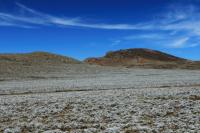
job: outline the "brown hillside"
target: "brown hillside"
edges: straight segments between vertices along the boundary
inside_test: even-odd
[[[74,64],[79,63],[81,62],[72,58],[59,55],[49,53],[45,52],[32,52],[34,53],[20,54],[0,54],[0,63],[6,62],[9,63],[9,62],[16,63],[20,63],[31,64],[29,65],[34,64],[41,64],[50,63],[54,64],[65,63],[72,64],[70,63]]]
[[[121,50],[114,52],[108,52],[105,56],[105,58],[119,58],[123,59],[130,58],[128,59],[133,58],[141,58],[149,60],[167,61],[180,61],[184,60],[184,59],[173,56],[162,52],[148,49],[143,49],[139,48],[137,49],[133,49]]]
[[[153,68],[188,68],[186,67],[195,68],[193,67],[195,64],[195,67],[198,66],[197,63],[181,58],[162,52],[154,50],[138,48],[136,49],[129,49],[116,51],[112,52],[108,52],[104,57],[96,58],[89,58],[85,60],[86,63],[98,65],[107,66],[117,66],[134,67]]]
[[[66,66],[78,64],[81,64],[81,62],[72,58],[54,54],[49,53],[45,52],[32,52],[34,53],[22,54],[0,54],[0,79],[1,81],[1,77],[17,77],[15,78],[21,77],[41,74],[44,73],[52,73],[60,71],[66,68]]]

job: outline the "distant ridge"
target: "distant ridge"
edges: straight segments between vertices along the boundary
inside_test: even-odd
[[[3,79],[8,78],[14,79],[23,78],[25,77],[28,78],[39,77],[37,78],[42,77],[47,74],[52,74],[54,75],[62,71],[74,71],[71,69],[75,69],[74,66],[76,66],[80,64],[84,64],[82,62],[77,60],[70,57],[63,56],[46,52],[31,52],[33,53],[19,54],[0,54],[0,82],[2,78]]]
[[[63,75],[77,73],[97,72],[96,68],[103,70],[108,67],[97,67],[100,66],[112,66],[108,69],[114,69],[113,67],[139,68],[162,69],[200,69],[200,62],[196,61],[196,62],[177,57],[169,54],[154,50],[148,49],[128,49],[124,50],[120,50],[112,52],[108,52],[104,57],[96,58],[88,58],[83,62],[70,57],[50,53],[46,52],[36,52],[21,54],[0,54],[0,81],[9,79],[32,78],[36,79],[41,78],[45,78],[49,76],[52,77],[56,77],[58,73]]]
[[[120,66],[131,67],[150,68],[184,68],[186,69],[191,68],[191,69],[198,67],[197,62],[195,62],[178,57],[162,52],[154,50],[141,48],[136,48],[134,49],[129,49],[114,51],[108,52],[104,57],[96,58],[89,58],[85,60],[86,63],[91,64],[105,66]]]
[[[0,62],[5,62],[26,63],[31,63],[29,64],[38,63],[56,63],[54,64],[59,63],[71,63],[69,64],[73,63],[71,64],[81,63],[81,62],[77,60],[70,57],[67,57],[59,55],[46,52],[31,52],[33,53],[17,54],[0,54]]]
[[[185,60],[185,59],[174,56],[166,53],[154,50],[149,49],[137,48],[135,49],[131,49],[121,50],[113,52],[108,52],[105,57],[106,58],[135,58],[139,57],[137,58],[142,58],[151,60],[168,61],[181,61]]]

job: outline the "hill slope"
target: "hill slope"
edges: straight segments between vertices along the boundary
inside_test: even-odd
[[[54,54],[49,53],[45,52],[32,52],[34,53],[20,54],[0,54],[0,79],[5,79],[2,77],[6,77],[17,78],[26,77],[36,75],[38,76],[39,75],[47,74],[57,72],[63,70],[67,67],[65,66],[74,65],[78,65],[83,63],[73,58],[72,58]]]
[[[20,54],[0,54],[0,62],[7,62],[8,64],[8,62],[12,63],[10,62],[17,63],[23,63],[31,65],[32,64],[36,64],[40,63],[44,64],[48,63],[57,64],[63,63],[74,64],[80,63],[81,62],[72,58],[63,56],[50,53],[46,52],[32,52],[34,53]]]
[[[156,68],[190,68],[192,69],[197,67],[198,66],[199,67],[196,62],[194,62],[181,58],[162,52],[154,50],[138,48],[136,49],[129,49],[116,51],[112,52],[108,52],[104,57],[96,58],[89,58],[85,60],[86,63],[98,65],[107,66],[122,66],[129,67]]]

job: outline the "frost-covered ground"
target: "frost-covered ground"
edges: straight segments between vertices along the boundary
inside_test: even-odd
[[[46,76],[45,74],[37,76],[31,80],[27,79],[7,81],[0,81],[0,94],[14,94],[19,93],[52,92],[80,90],[85,90],[114,89],[129,88],[133,88],[137,89],[146,87],[177,86],[183,86],[200,85],[200,71],[196,70],[191,71],[183,70],[164,70],[142,69],[106,69],[103,71],[96,70],[99,72],[93,72],[95,71],[83,73],[67,73],[63,72],[59,73],[54,74],[54,76]],[[36,78],[41,76],[46,78]]]
[[[0,81],[0,132],[11,133],[20,132],[18,133],[34,132],[59,133],[66,132],[83,133],[96,133],[100,132],[105,133],[166,133],[174,132],[181,133],[187,132],[196,133],[200,133],[200,71],[175,70],[125,69],[124,70],[114,71],[108,71],[97,73],[67,75],[61,78],[50,78],[29,80],[5,81]]]

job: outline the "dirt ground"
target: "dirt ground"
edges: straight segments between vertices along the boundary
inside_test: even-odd
[[[107,69],[93,67],[92,69],[79,68],[77,67],[76,71],[65,71],[45,73],[41,73],[36,75],[32,74],[30,77],[18,78],[14,79],[1,77],[0,86],[0,132],[11,133],[45,132],[46,133],[100,133],[98,132],[107,133],[181,133],[185,132],[198,133],[200,129],[200,70],[185,70],[139,69],[105,68]]]

